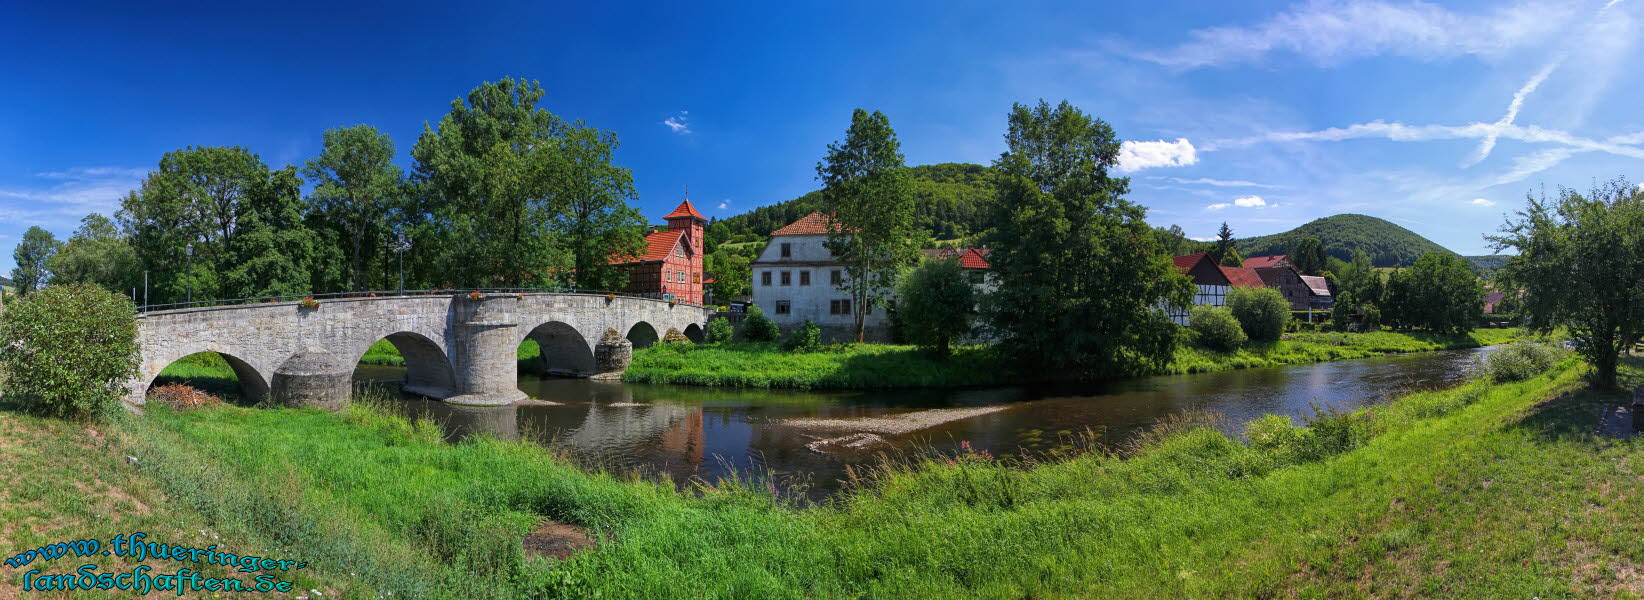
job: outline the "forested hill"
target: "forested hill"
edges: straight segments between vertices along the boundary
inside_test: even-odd
[[[1379,218],[1357,214],[1341,214],[1315,220],[1284,233],[1240,239],[1235,242],[1241,256],[1247,257],[1286,253],[1296,240],[1311,236],[1319,239],[1328,255],[1347,261],[1351,260],[1354,249],[1362,249],[1367,253],[1374,265],[1379,267],[1408,266],[1426,252],[1455,253],[1403,227]]]
[[[909,167],[914,180],[916,197],[915,226],[937,240],[961,238],[980,232],[986,228],[985,201],[992,196],[994,189],[991,180],[992,167],[961,162]],[[747,213],[716,221],[709,231],[709,237],[717,241],[753,241],[765,238],[773,231],[819,209],[821,201],[820,192],[814,191],[797,198],[758,208]]]

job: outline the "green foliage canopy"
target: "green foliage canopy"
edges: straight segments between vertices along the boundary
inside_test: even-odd
[[[125,385],[136,373],[139,359],[136,339],[135,308],[130,300],[91,283],[48,286],[6,306],[5,312],[0,314],[0,369],[6,373],[6,398],[32,410],[53,416],[106,418],[118,411],[126,390]]]
[[[1243,331],[1249,339],[1262,341],[1275,341],[1279,339],[1291,318],[1290,311],[1290,304],[1278,290],[1266,287],[1256,288],[1237,287],[1233,289],[1228,299],[1228,307],[1231,313],[1238,321]]]
[[[903,278],[898,296],[897,314],[902,337],[921,347],[934,350],[942,357],[951,355],[951,345],[954,340],[970,332],[976,313],[977,293],[966,272],[955,260],[926,260],[913,269]]]
[[[857,340],[863,341],[866,313],[893,290],[900,270],[917,256],[917,246],[912,243],[913,189],[895,133],[885,114],[858,109],[853,112],[851,124],[843,141],[829,144],[825,158],[816,165],[817,176],[822,182],[823,213],[831,223],[826,244],[844,266],[845,276],[837,288],[851,295]]]
[[[1240,322],[1227,308],[1207,305],[1196,305],[1190,310],[1189,327],[1194,333],[1198,344],[1212,350],[1224,352],[1231,352],[1240,348],[1247,339]]]
[[[48,230],[32,225],[24,234],[23,239],[14,250],[13,255],[16,266],[11,273],[12,281],[23,295],[43,286],[48,277],[50,260],[62,245]]]

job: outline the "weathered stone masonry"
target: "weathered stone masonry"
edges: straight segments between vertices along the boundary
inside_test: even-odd
[[[129,383],[127,403],[141,405],[149,386],[164,367],[189,354],[213,350],[228,359],[249,399],[272,398],[276,403],[337,408],[350,396],[353,369],[376,340],[388,339],[406,360],[408,391],[461,404],[505,404],[525,397],[517,388],[516,348],[528,337],[539,341],[546,369],[553,374],[587,377],[618,376],[628,363],[632,347],[627,338],[655,340],[671,329],[698,340],[709,311],[699,307],[648,299],[580,294],[491,294],[477,301],[463,295],[339,299],[322,301],[317,309],[305,309],[295,302],[196,308],[147,313],[137,316],[141,363],[137,378]]]

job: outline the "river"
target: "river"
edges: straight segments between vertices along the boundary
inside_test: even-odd
[[[956,452],[962,442],[1000,457],[1067,447],[1072,437],[1089,431],[1102,445],[1120,445],[1169,416],[1209,411],[1221,415],[1224,429],[1236,436],[1248,420],[1267,414],[1287,414],[1298,422],[1317,405],[1345,411],[1409,391],[1451,386],[1468,378],[1483,348],[1199,374],[1150,377],[1102,383],[947,390],[816,392],[651,385],[521,376],[519,388],[544,403],[499,407],[463,407],[407,395],[399,405],[405,414],[435,418],[452,441],[482,430],[506,439],[526,439],[554,447],[585,466],[671,476],[676,481],[771,475],[781,488],[818,500],[837,489],[849,466],[863,467],[903,450]],[[354,375],[359,384],[390,384],[403,380],[404,368],[361,365]]]

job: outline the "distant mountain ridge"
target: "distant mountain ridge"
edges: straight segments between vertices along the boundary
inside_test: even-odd
[[[1376,267],[1410,266],[1423,254],[1431,252],[1450,254],[1456,253],[1403,227],[1383,219],[1361,214],[1340,214],[1318,219],[1283,233],[1239,239],[1234,242],[1241,256],[1247,257],[1287,253],[1296,240],[1311,236],[1319,239],[1327,254],[1349,262],[1355,249],[1364,250]]]

